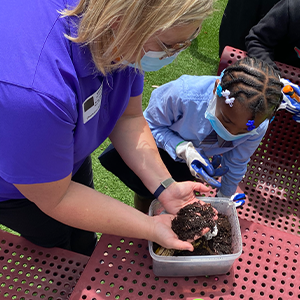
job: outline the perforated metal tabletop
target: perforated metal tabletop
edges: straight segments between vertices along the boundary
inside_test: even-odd
[[[0,300],[8,299],[25,300],[35,300],[39,299],[52,300],[64,300],[68,299],[86,264],[89,257],[69,251],[57,248],[53,248],[49,249],[36,246],[21,237],[10,234],[1,230],[0,245]]]
[[[260,224],[285,232],[298,236],[300,233],[299,215],[300,187],[299,183],[300,165],[299,157],[300,149],[300,123],[295,122],[292,118],[292,114],[284,110],[281,110],[276,113],[276,117],[270,125],[266,134],[261,144],[252,157],[250,161],[244,178],[239,185],[239,192],[244,191],[247,195],[247,201],[243,208],[239,209],[239,217]],[[229,65],[246,56],[246,52],[232,47],[226,46],[222,54],[219,65],[218,74]],[[296,84],[300,85],[300,69],[284,64],[280,62],[276,62],[282,76]]]
[[[96,249],[71,295],[70,300],[89,299],[89,300],[112,299],[132,300],[143,299],[167,300],[172,299],[217,299],[221,300],[234,299],[247,299],[251,300],[266,299],[288,300],[300,298],[299,283],[299,264],[300,238],[287,234],[283,235],[280,231],[247,221],[240,220],[243,243],[243,253],[235,262],[231,270],[225,275],[202,277],[156,277],[152,271],[152,260],[149,254],[147,242],[142,240],[123,238],[107,235],[103,235]]]
[[[226,275],[203,277],[170,278],[156,277],[152,271],[152,260],[149,254],[146,241],[103,235],[72,294],[69,300],[79,300],[120,299],[124,300],[151,299],[159,300],[180,299],[192,300],[205,299],[216,299],[220,300],[243,299],[253,300],[264,299],[289,300],[300,299],[299,254],[300,237],[299,202],[300,194],[299,179],[300,165],[299,161],[300,125],[294,121],[288,112],[280,111],[271,124],[260,146],[250,160],[247,173],[239,186],[238,191],[246,193],[247,197],[245,205],[238,210],[242,234],[243,253],[235,262],[231,270]],[[215,192],[211,190],[205,196],[214,196]]]
[[[265,136],[262,144],[257,150],[250,161],[246,175],[239,186],[248,195],[248,200],[243,208],[238,211],[240,217],[281,231],[300,236],[300,216],[299,212],[300,196],[300,162],[299,158],[300,148],[300,124],[295,122],[292,118],[292,115],[285,111],[281,111],[276,117]]]
[[[170,278],[155,276],[152,271],[152,260],[149,254],[147,241],[107,235],[102,236],[91,258],[62,249],[47,249],[36,246],[23,239],[1,231],[0,246],[0,299],[14,299],[27,300],[36,299],[59,300],[99,300],[106,299],[135,300],[142,299],[169,300],[173,299],[200,300],[216,299],[220,300],[243,299],[254,300],[265,299],[288,300],[300,299],[299,253],[300,241],[300,218],[299,214],[300,190],[299,180],[300,166],[299,158],[300,146],[300,125],[292,119],[292,115],[285,111],[280,111],[270,126],[261,144],[250,160],[247,172],[238,189],[247,195],[246,204],[238,212],[242,235],[243,253],[234,263],[228,274],[214,276]],[[245,56],[245,52],[226,46],[227,49],[221,59],[219,73],[224,67]],[[283,76],[299,85],[300,79],[300,70],[277,62]],[[214,196],[215,192],[211,190],[205,196]]]
[[[281,111],[276,114],[275,120],[271,123],[267,132],[261,144],[253,155],[248,165],[247,171],[238,188],[238,192],[244,192],[247,197],[245,205],[238,209],[238,217],[272,228],[298,236],[300,236],[300,216],[299,212],[300,198],[300,161],[299,157],[300,153],[300,124],[294,121],[291,114],[285,111]],[[216,192],[212,190],[204,195],[208,196],[214,196]]]

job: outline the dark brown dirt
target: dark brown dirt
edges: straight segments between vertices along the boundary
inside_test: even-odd
[[[231,225],[227,216],[223,214],[218,214],[218,219],[214,221],[215,212],[210,204],[201,205],[199,201],[194,203],[186,206],[180,210],[172,222],[172,230],[178,235],[179,239],[184,240],[192,239],[200,233],[204,228],[209,227],[212,232],[216,223],[218,230],[218,235],[208,240],[203,236],[194,242],[194,252],[186,251],[180,251],[176,250],[173,256],[211,255],[233,254],[232,243]],[[152,247],[157,248],[157,244]]]
[[[179,239],[185,241],[189,239],[193,241],[196,235],[200,236],[203,229],[207,227],[212,231],[213,231],[215,225],[215,221],[213,219],[215,213],[211,205],[212,204],[207,204],[201,205],[199,201],[186,206],[179,210],[176,217],[172,220],[172,229],[177,235]]]
[[[175,251],[174,256],[181,256],[204,255],[214,255],[231,254],[233,253],[232,244],[231,225],[228,219],[228,216],[222,214],[218,214],[218,219],[216,223],[218,230],[218,234],[210,240],[206,240],[204,236],[199,239],[195,241],[194,252],[186,251]]]

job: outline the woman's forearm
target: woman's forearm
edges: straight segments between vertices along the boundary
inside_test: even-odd
[[[151,238],[151,218],[135,209],[121,202],[95,190],[74,182],[71,182],[69,187],[64,197],[56,207],[46,212],[50,216],[64,223],[74,227],[78,227],[86,230],[123,236],[146,239]]]
[[[137,175],[152,193],[156,190],[160,183],[171,176],[161,159],[150,129],[146,121],[142,115],[141,117],[132,119],[120,119],[114,130],[110,136],[110,138],[114,146],[125,162]]]
[[[152,218],[121,202],[84,185],[71,181],[69,176],[59,181],[41,184],[23,185],[15,185],[25,197],[36,204],[44,213],[57,220],[70,226],[90,231],[119,235],[138,238],[151,238],[151,230]]]

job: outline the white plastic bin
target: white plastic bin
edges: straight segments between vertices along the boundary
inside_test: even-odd
[[[227,198],[199,197],[199,199],[208,203],[209,203],[221,213],[228,216],[232,228],[232,232],[233,254],[196,256],[164,256],[156,255],[153,250],[153,243],[149,240],[149,251],[153,261],[153,271],[156,276],[178,277],[189,276],[194,276],[217,275],[227,273],[231,268],[234,262],[242,253],[242,241],[240,227],[235,204]],[[154,200],[151,204],[149,211],[149,215],[151,216],[160,214],[164,209],[158,200]]]

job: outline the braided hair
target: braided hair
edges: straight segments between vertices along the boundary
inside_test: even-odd
[[[221,80],[222,91],[228,89],[230,92],[230,97],[234,97],[239,103],[243,103],[246,109],[249,109],[252,113],[252,119],[254,120],[257,115],[265,115],[268,119],[275,113],[281,102],[283,97],[281,91],[283,85],[280,81],[278,74],[272,66],[265,62],[259,59],[246,57],[229,66],[224,70],[224,74]]]

